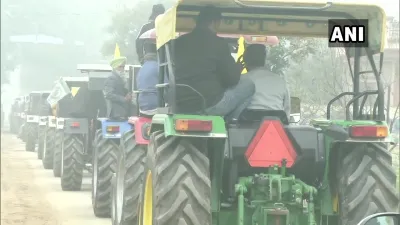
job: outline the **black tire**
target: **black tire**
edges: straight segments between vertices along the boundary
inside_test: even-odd
[[[43,167],[46,169],[52,169],[53,165],[54,148],[54,144],[55,128],[47,127],[46,128],[45,143],[44,152],[42,160]]]
[[[144,171],[144,165],[148,146],[136,144],[135,139],[135,130],[130,130],[123,135],[120,142],[120,152],[118,155],[116,177],[113,192],[113,200],[112,219],[113,225],[133,225],[137,223],[138,219],[137,209],[139,202]]]
[[[60,177],[61,175],[61,171],[62,151],[63,134],[63,130],[56,130],[55,133],[55,139],[54,143],[55,143],[54,147],[53,166],[53,175],[56,177]]]
[[[398,190],[396,190],[396,175],[391,165],[392,162],[391,155],[388,151],[386,145],[381,143],[350,143],[344,145],[339,153],[338,170],[336,179],[337,179],[339,199],[340,225],[353,225],[357,223],[367,216],[376,213],[397,211],[399,202]]]
[[[64,132],[62,145],[60,149],[62,149],[61,154],[61,187],[63,191],[77,191],[81,190],[83,176],[83,172],[85,164],[84,149],[83,139],[83,135],[75,134],[65,134]]]
[[[27,123],[25,126],[25,138],[26,136],[25,145],[25,150],[29,152],[33,152],[35,151],[35,147],[37,138],[37,131],[36,128],[38,127],[33,124]]]
[[[191,138],[184,138],[171,136],[166,138],[164,132],[156,132],[151,135],[150,143],[147,152],[145,175],[142,188],[142,193],[141,206],[139,210],[143,219],[145,196],[146,178],[151,172],[153,200],[152,205],[152,212],[153,224],[162,225],[178,224],[183,225],[212,225],[211,212],[211,183],[209,173],[209,159],[202,153],[201,149],[192,144],[197,139]],[[168,219],[165,219],[165,215],[168,215]]]
[[[39,126],[38,137],[38,145],[37,156],[40,161],[43,157],[44,149],[44,145],[45,137],[46,127],[44,126]]]
[[[96,217],[106,218],[111,216],[111,201],[112,179],[113,174],[116,170],[116,166],[117,156],[119,149],[118,144],[114,140],[110,139],[104,139],[102,136],[101,130],[97,130],[94,143],[93,156],[93,162],[92,185],[92,204],[94,213]]]

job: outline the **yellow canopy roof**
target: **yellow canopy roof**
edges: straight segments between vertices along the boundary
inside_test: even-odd
[[[378,52],[384,49],[386,26],[386,16],[384,10],[379,6],[368,3],[343,1],[327,4],[326,1],[282,0],[192,0],[180,0],[176,5],[168,10],[156,19],[157,45],[158,49],[170,40],[176,38],[176,32],[189,32],[195,27],[195,19],[198,14],[201,7],[208,5],[215,5],[221,9],[223,16],[223,21],[218,32],[222,33],[252,35],[266,35],[310,37],[322,37],[327,38],[328,34],[328,19],[368,19],[369,23],[369,48],[374,52]],[[252,7],[244,7],[243,4],[247,5]],[[296,10],[289,7],[297,7]]]

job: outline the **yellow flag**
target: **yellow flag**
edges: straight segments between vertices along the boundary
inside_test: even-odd
[[[71,87],[71,93],[73,97],[76,95],[79,89],[79,87]]]
[[[238,47],[237,56],[238,60],[244,53],[245,49],[245,41],[243,37],[240,37],[238,40]],[[248,73],[247,72],[247,70],[245,69],[243,69],[242,74]],[[243,61],[242,59],[241,62]]]
[[[120,54],[120,50],[118,44],[116,43],[114,54],[114,59],[115,59],[121,56]]]

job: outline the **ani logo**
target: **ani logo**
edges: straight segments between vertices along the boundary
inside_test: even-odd
[[[354,47],[368,47],[368,20],[329,20],[329,28],[328,32],[329,36],[329,47],[343,47],[343,45],[350,45]]]

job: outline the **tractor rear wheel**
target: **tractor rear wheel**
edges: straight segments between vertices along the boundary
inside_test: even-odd
[[[135,224],[138,220],[137,208],[139,204],[140,190],[142,183],[147,146],[136,144],[135,139],[135,130],[131,130],[122,135],[120,146],[120,153],[118,154],[116,178],[113,191],[112,212],[112,225],[130,225]]]
[[[85,162],[84,151],[83,136],[78,134],[63,134],[63,139],[62,146],[60,146],[61,152],[61,186],[63,191],[77,191],[81,190],[83,175],[84,166]]]
[[[391,155],[387,149],[386,144],[380,143],[348,143],[339,151],[337,179],[339,199],[340,225],[353,225],[357,223],[367,216],[375,213],[384,212],[397,211],[399,200],[398,192],[396,189],[396,174],[391,166],[392,160]]]
[[[103,138],[101,130],[97,130],[94,143],[93,156],[93,162],[92,185],[92,204],[95,216],[103,218],[111,216],[111,201],[112,179],[113,174],[116,170],[116,166],[117,156],[119,149],[118,145],[115,141],[111,139],[107,139]]]
[[[56,130],[55,133],[55,139],[54,144],[55,142],[53,161],[53,175],[56,177],[60,177],[61,175],[61,167],[62,155],[61,157],[62,152],[63,132],[63,130]]]
[[[35,124],[33,124],[27,123],[25,127],[25,133],[26,137],[25,144],[25,150],[29,152],[33,152],[35,151],[35,147],[37,136],[37,132]]]
[[[46,127],[44,126],[39,126],[38,133],[38,147],[37,156],[40,161],[43,157],[44,145],[45,135]]]
[[[164,133],[159,131],[152,134],[147,152],[145,174],[142,191],[142,200],[139,210],[143,219],[144,224],[170,225],[171,224],[194,225],[211,225],[211,185],[209,173],[209,160],[202,150],[193,144],[196,138],[166,137]]]
[[[53,158],[54,152],[53,154],[54,148],[54,144],[55,128],[47,127],[46,128],[45,143],[44,152],[42,160],[42,163],[45,169],[52,169],[53,163]]]

